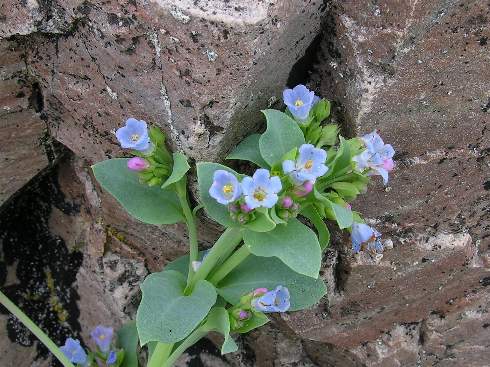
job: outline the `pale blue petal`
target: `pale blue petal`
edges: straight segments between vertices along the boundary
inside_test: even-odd
[[[268,189],[268,192],[278,193],[280,192],[282,188],[282,184],[280,178],[276,176],[272,176],[274,177],[271,177],[270,182]]]
[[[380,151],[380,155],[386,159],[387,158],[393,158],[393,157],[395,153],[394,149],[390,144],[386,144]]]
[[[270,173],[268,170],[264,169],[257,169],[253,176],[253,180],[255,184],[255,187],[259,186],[265,189],[269,186],[270,182]]]
[[[253,195],[255,188],[254,182],[252,178],[248,176],[247,176],[243,178],[241,184],[242,190],[245,195]]]
[[[373,229],[369,226],[363,223],[353,223],[352,227],[352,231],[351,235],[353,244],[361,244],[368,241],[373,235],[374,233]]]
[[[282,163],[283,172],[286,174],[292,172],[295,168],[295,163],[291,160],[287,160]]]
[[[254,195],[246,195],[244,198],[245,202],[248,206],[250,209],[254,209],[261,206],[261,202],[257,201],[253,196]]]
[[[261,206],[268,208],[271,208],[277,203],[278,199],[278,195],[276,194],[269,193],[266,197],[261,203]]]

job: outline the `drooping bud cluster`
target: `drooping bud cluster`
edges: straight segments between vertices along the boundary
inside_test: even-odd
[[[59,348],[70,361],[78,366],[88,367],[95,363],[94,365],[112,366],[116,364],[119,355],[119,364],[122,360],[124,353],[123,351],[114,349],[113,340],[114,332],[113,328],[99,325],[90,332],[91,340],[95,343],[96,348],[95,352],[89,351],[88,354],[81,345],[79,340],[71,338],[66,339],[65,345]]]
[[[290,295],[289,291],[286,287],[279,285],[275,289],[270,291],[266,288],[258,288],[251,292],[241,297],[240,302],[228,310],[230,316],[231,326],[231,330],[237,330],[247,325],[248,322],[258,313],[265,313],[286,312],[290,307]]]

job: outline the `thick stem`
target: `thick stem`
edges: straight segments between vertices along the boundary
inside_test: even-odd
[[[187,283],[189,284],[194,274],[192,263],[198,259],[198,249],[197,230],[196,225],[195,218],[191,209],[188,202],[186,186],[186,181],[184,177],[183,179],[176,184],[176,189],[177,193],[183,212],[186,222],[188,230],[190,251],[189,261],[189,265]]]
[[[184,352],[207,334],[207,331],[204,331],[200,328],[198,328],[193,332],[185,339],[182,342],[173,352],[164,363],[163,367],[171,367]]]
[[[50,351],[65,367],[75,367],[67,358],[54,342],[24,313],[0,291],[0,303],[20,320]]]
[[[242,234],[240,228],[227,228],[220,237],[211,249],[208,255],[204,260],[199,268],[192,278],[185,291],[186,295],[190,293],[195,285],[200,280],[204,280],[213,269],[220,259],[222,259],[224,254],[232,249],[236,248],[242,239]]]
[[[158,343],[157,343],[150,360],[148,363],[147,367],[162,367],[163,365],[168,359],[172,351],[174,344]]]
[[[250,251],[246,245],[243,245],[226,260],[210,278],[210,282],[215,285],[216,285],[225,277],[235,268],[241,263],[250,255]]]

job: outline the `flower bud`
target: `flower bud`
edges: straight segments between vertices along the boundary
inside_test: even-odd
[[[260,296],[268,292],[268,289],[266,288],[258,288],[253,291],[253,296],[255,297]]]
[[[309,194],[313,189],[313,187],[314,185],[312,181],[305,181],[301,186],[300,185],[296,191],[295,189],[295,194],[299,197],[303,197]]]
[[[134,171],[139,172],[144,170],[150,167],[150,163],[146,160],[142,158],[138,157],[132,157],[134,158],[129,159],[127,163],[127,165],[128,169]]]
[[[291,197],[287,196],[285,196],[282,200],[282,207],[286,208],[286,209],[291,207],[293,205],[293,201]]]
[[[241,204],[240,207],[241,211],[245,213],[248,213],[253,210],[245,203]]]
[[[246,311],[242,310],[241,309],[238,315],[239,319],[241,320],[245,320],[249,318],[250,317],[250,313]]]

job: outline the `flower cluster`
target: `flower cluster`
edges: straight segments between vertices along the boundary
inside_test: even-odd
[[[326,164],[327,153],[322,149],[318,149],[310,144],[303,144],[299,149],[295,160],[286,160],[282,162],[283,174],[277,173],[281,176],[272,176],[269,170],[262,168],[256,170],[252,177],[246,176],[240,182],[234,174],[224,170],[215,170],[213,177],[213,182],[209,190],[209,195],[222,205],[228,205],[232,217],[242,224],[247,223],[251,217],[250,212],[261,207],[271,209],[279,202],[278,209],[278,215],[284,219],[296,216],[299,210],[298,204],[294,202],[293,197],[297,199],[304,197],[310,193],[316,180],[328,171]]]
[[[79,340],[71,338],[66,339],[64,346],[59,348],[70,361],[78,366],[88,367],[93,366],[110,366],[117,367],[122,363],[124,354],[122,350],[116,350],[113,345],[113,337],[114,333],[113,328],[99,325],[90,332],[91,338],[95,344],[96,348],[95,352],[90,351],[87,353],[81,345]]]
[[[141,182],[145,183],[151,186],[161,185],[170,176],[172,167],[172,158],[165,145],[165,135],[157,128],[153,127],[148,130],[147,123],[130,117],[123,126],[116,131],[116,136],[122,148],[127,149],[131,149],[133,154],[136,156],[128,160],[127,165],[129,170],[137,172]]]
[[[393,170],[394,166],[393,157],[395,153],[393,147],[389,144],[385,144],[376,131],[372,132],[372,133],[365,135],[361,138],[365,145],[366,149],[360,154],[354,157],[353,159],[357,164],[358,171],[366,171],[368,175],[378,175],[382,176],[385,186],[388,182],[388,173]]]
[[[238,330],[246,326],[257,314],[264,313],[283,313],[288,311],[290,307],[290,294],[288,288],[280,285],[273,290],[269,290],[266,288],[258,288],[251,292],[243,296],[238,304],[228,310],[230,317],[232,330]]]

